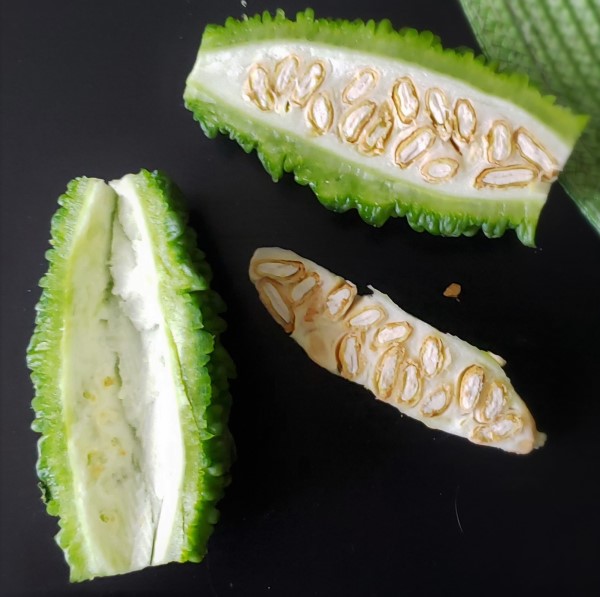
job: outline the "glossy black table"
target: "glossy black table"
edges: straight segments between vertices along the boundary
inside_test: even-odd
[[[538,227],[537,250],[523,247],[512,233],[492,242],[483,237],[448,239],[416,233],[401,219],[376,229],[362,223],[356,213],[333,214],[320,206],[309,189],[295,184],[290,176],[274,185],[257,160],[223,137],[208,141],[183,106],[182,91],[205,24],[280,6],[292,14],[306,5],[300,1],[262,2],[170,0],[20,2],[1,1],[1,271],[0,594],[8,596],[117,595],[307,596],[468,595],[600,595],[600,492],[597,481],[600,458],[599,422],[600,240],[559,186],[554,186]],[[69,587],[67,566],[53,540],[58,524],[46,514],[35,482],[36,436],[30,429],[32,390],[23,358],[32,328],[52,213],[67,181],[79,174],[111,179],[142,167],[165,169],[186,193],[194,227],[215,271],[214,285],[228,303],[226,343],[238,366],[231,423],[239,454],[206,559],[200,564],[172,565]],[[378,401],[361,388],[316,367],[267,315],[246,275],[252,250],[263,244],[288,247],[363,286],[374,284],[414,315],[508,359],[507,372],[550,438],[545,448],[522,458],[429,430]],[[396,25],[433,30],[450,47],[476,45],[457,2],[318,1],[312,3],[319,16],[389,19]],[[463,285],[460,301],[444,298],[443,291],[451,281]]]

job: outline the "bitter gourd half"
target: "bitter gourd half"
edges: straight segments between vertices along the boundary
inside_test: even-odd
[[[263,303],[273,317],[316,363],[332,372],[366,387],[378,398],[428,426],[463,437],[477,444],[491,446],[515,453],[527,453],[545,442],[545,434],[538,432],[533,418],[502,369],[503,361],[497,355],[481,350],[454,336],[443,333],[401,309],[386,295],[372,288],[372,294],[359,296],[355,285],[321,266],[288,250],[275,247],[259,248],[251,259],[249,274]]]
[[[391,216],[405,216],[412,229],[448,236],[472,235],[481,228],[488,237],[497,237],[512,227],[524,244],[533,245],[536,225],[550,186],[565,163],[586,121],[538,93],[523,76],[498,74],[472,53],[443,50],[437,37],[428,32],[394,31],[388,21],[366,23],[316,19],[311,10],[299,13],[295,21],[286,19],[282,10],[239,21],[229,18],[223,27],[208,25],[184,93],[185,102],[209,137],[226,132],[248,152],[255,147],[265,168],[276,181],[286,172],[294,172],[297,182],[309,185],[326,208],[341,212],[355,207],[366,222],[380,226]]]
[[[40,433],[38,472],[48,512],[60,517],[57,539],[70,567],[72,581],[122,573],[172,561],[200,561],[218,512],[214,507],[228,479],[232,443],[226,425],[230,403],[227,380],[233,373],[232,363],[220,343],[222,300],[209,287],[211,272],[186,222],[178,190],[163,174],[145,171],[108,183],[92,178],[79,178],[71,182],[52,221],[52,249],[48,252],[49,270],[41,282],[43,293],[37,307],[36,327],[27,354],[36,393],[33,403],[36,417],[33,428]]]

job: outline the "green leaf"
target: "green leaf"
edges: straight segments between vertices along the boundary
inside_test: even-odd
[[[556,96],[561,103],[580,113],[590,115],[590,120],[559,179],[562,185],[594,227],[600,233],[600,3],[596,0],[559,0],[550,2],[545,0],[461,0],[462,7],[485,54],[498,63],[501,69],[524,72],[543,90]]]

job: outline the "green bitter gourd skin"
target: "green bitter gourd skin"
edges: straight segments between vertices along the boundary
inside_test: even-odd
[[[394,31],[388,21],[366,23],[315,19],[312,10],[305,10],[292,22],[280,10],[273,16],[268,13],[241,21],[229,18],[223,27],[209,25],[205,30],[195,65],[187,80],[184,101],[209,138],[222,131],[236,141],[248,152],[255,148],[262,163],[275,181],[291,171],[299,183],[309,185],[325,207],[340,212],[356,208],[364,221],[379,227],[391,216],[404,216],[413,229],[446,236],[473,235],[481,228],[487,237],[496,237],[513,228],[522,242],[533,246],[536,225],[551,184],[563,166],[586,121],[541,95],[522,75],[500,75],[471,53],[444,50],[434,34],[412,30]]]
[[[218,340],[225,325],[219,314],[225,305],[209,285],[212,272],[195,243],[195,235],[187,226],[180,193],[164,174],[144,170],[108,184],[90,177],[72,180],[52,221],[48,272],[40,282],[43,292],[37,307],[36,327],[26,354],[35,389],[33,429],[40,433],[37,471],[48,512],[60,518],[57,542],[64,551],[72,582],[121,573],[173,561],[201,561],[218,514],[215,505],[227,484],[233,444],[227,426],[230,401],[227,379],[233,375],[233,364]]]

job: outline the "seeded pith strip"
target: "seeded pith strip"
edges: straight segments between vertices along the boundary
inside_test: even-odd
[[[249,151],[255,147],[265,167],[276,181],[287,171],[293,171],[299,183],[310,185],[325,206],[338,212],[356,208],[366,222],[379,226],[392,216],[405,216],[414,229],[449,236],[472,235],[481,228],[488,237],[498,237],[512,227],[524,243],[532,246],[538,217],[552,182],[562,168],[585,122],[541,95],[521,78],[497,74],[472,55],[443,50],[438,39],[426,32],[393,31],[388,22],[363,24],[317,19],[308,10],[290,22],[280,11],[273,17],[267,14],[240,22],[230,19],[224,27],[207,27],[195,65],[188,78],[184,96],[186,104],[210,137],[224,131]]]
[[[544,444],[545,434],[538,432],[533,418],[502,369],[502,360],[491,353],[480,350],[453,336],[445,334],[402,310],[385,295],[373,289],[371,295],[358,296],[355,284],[290,251],[275,247],[258,249],[251,260],[249,273],[267,310],[316,363],[333,373],[360,384],[373,392],[375,396],[428,426],[463,437],[475,443],[500,448],[506,451],[524,454]]]

